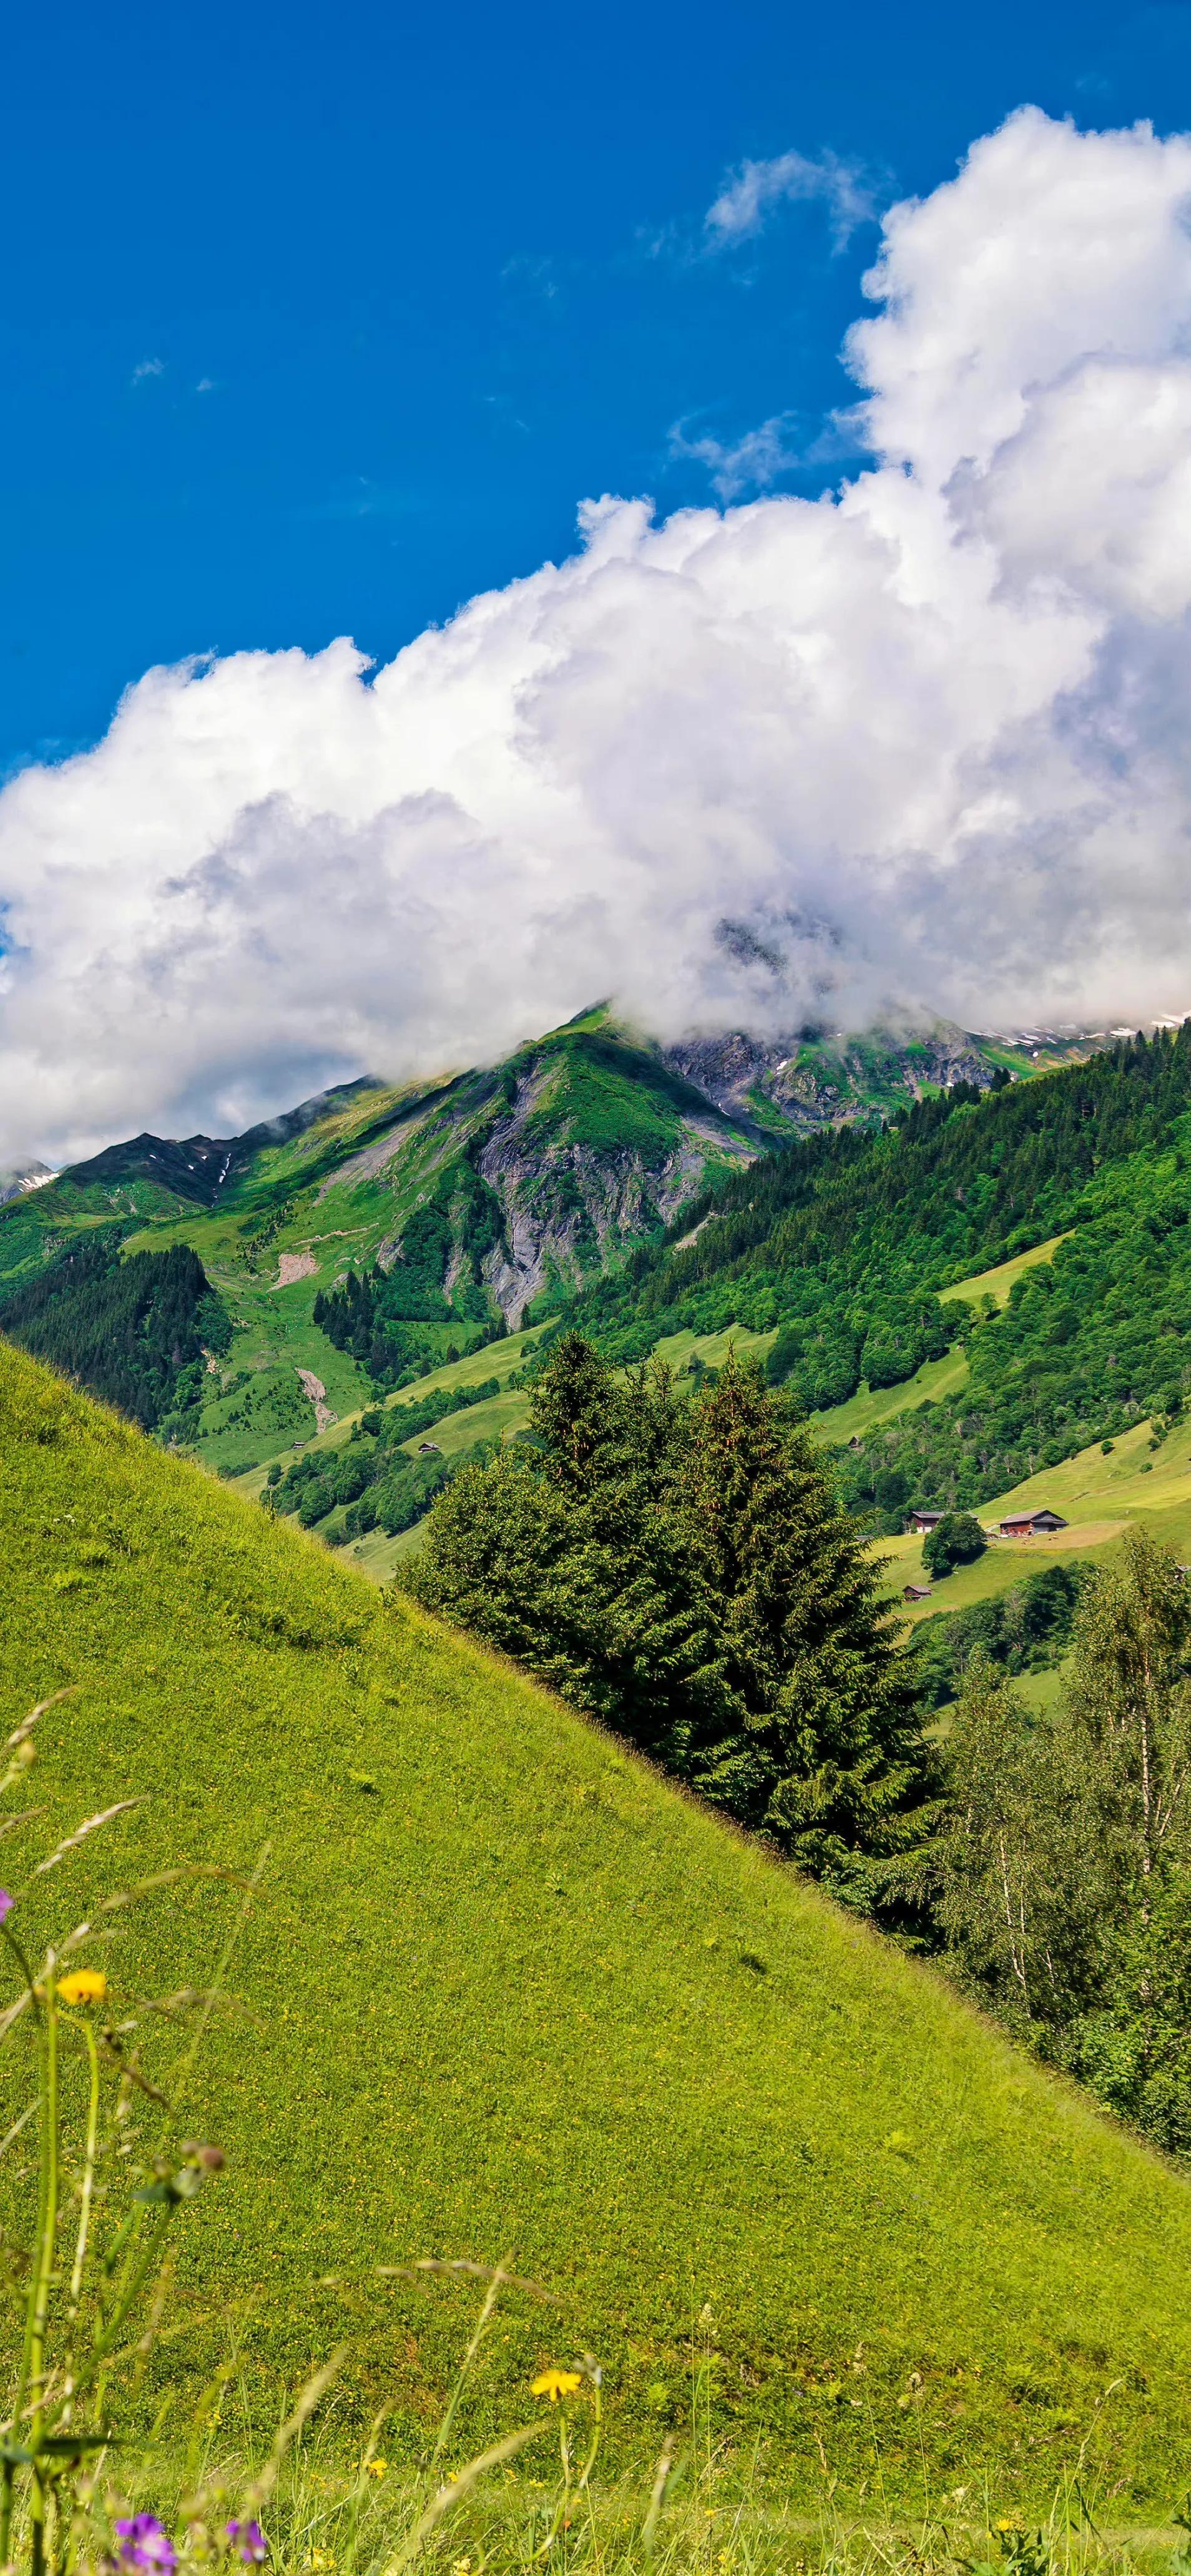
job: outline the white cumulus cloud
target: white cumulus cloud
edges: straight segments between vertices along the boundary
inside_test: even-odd
[[[659,1035],[745,1023],[789,1031],[809,1011],[847,1027],[880,1008],[937,1009],[975,1028],[1049,1015],[1134,1020],[1191,1002],[1191,139],[1077,131],[1026,108],[975,146],[955,180],[890,212],[849,349],[875,461],[832,494],[684,511],[658,525],[646,500],[585,504],[576,556],[480,598],[373,672],[349,642],[151,671],[128,691],[105,738],[88,754],[21,773],[0,794],[0,1160],[74,1153],[142,1126],[226,1132],[364,1066],[397,1076],[489,1056],[607,993]]]

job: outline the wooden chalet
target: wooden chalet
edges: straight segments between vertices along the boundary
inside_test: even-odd
[[[1000,1522],[1000,1535],[1007,1537],[1025,1537],[1057,1531],[1069,1526],[1064,1518],[1047,1507],[1036,1511],[1011,1514]]]

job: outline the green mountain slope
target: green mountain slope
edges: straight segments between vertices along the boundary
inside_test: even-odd
[[[1074,1238],[1013,1288],[1009,1312],[1051,1293],[1060,1272],[1074,1281],[1092,1242],[1121,1241],[1137,1221],[1156,1236],[1173,1234],[1186,1211],[1184,1129],[1191,1103],[1191,1027],[1120,1045],[1094,1062],[982,1094],[968,1083],[918,1105],[881,1131],[839,1130],[811,1138],[697,1201],[681,1241],[635,1253],[624,1277],[596,1282],[573,1307],[574,1315],[619,1354],[632,1357],[678,1326],[709,1332],[733,1323],[781,1332],[773,1366],[813,1411],[847,1400],[863,1381],[871,1390],[903,1383],[970,1326],[965,1301],[941,1300],[938,1292],[1066,1231]],[[1104,1270],[1062,1302],[1091,1312],[1104,1288]],[[1130,1320],[1130,1377],[1143,1313]],[[1001,1317],[985,1347],[1002,1346],[1007,1332]],[[1179,1315],[1163,1312],[1163,1330],[1178,1337]],[[1141,1393],[1121,1380],[1122,1401]]]
[[[126,1308],[116,1266],[130,1254],[196,1253],[213,1296],[202,1351],[183,1333],[170,1368],[138,1361],[127,1329],[122,1405],[166,1439],[233,1473],[262,1464],[383,1389],[401,1386],[621,1267],[632,1250],[660,1242],[689,1200],[801,1133],[870,1122],[957,1079],[987,1085],[998,1065],[1032,1072],[1069,1042],[1015,1047],[973,1040],[943,1025],[924,1036],[756,1040],[739,1034],[663,1050],[616,1026],[602,1008],[521,1049],[503,1065],[400,1090],[362,1079],[233,1139],[135,1137],[37,1187],[0,1186],[0,1308],[14,1337],[28,1339],[17,1297],[55,1308],[37,1343],[43,1354],[107,1397],[116,1385],[94,1373],[99,1307]],[[91,1261],[87,1329],[71,1333],[69,1257],[84,1241]],[[170,1274],[142,1266],[139,1302],[145,1316],[171,1299]],[[60,1272],[43,1296],[37,1284],[54,1264]]]
[[[211,1362],[153,1414],[165,1436],[233,1472],[263,1461],[391,1384],[406,1382],[517,1324],[524,1306],[543,1289],[570,1291],[639,1241],[659,1237],[680,1205],[711,1178],[748,1163],[759,1148],[753,1128],[721,1113],[658,1056],[594,1015],[491,1069],[404,1091],[358,1082],[236,1140],[135,1138],[0,1208],[0,1313],[81,1239],[99,1235],[110,1255],[192,1248],[228,1318],[227,1348],[209,1340]],[[348,1273],[368,1283],[367,1326],[336,1327]],[[64,1330],[51,1356],[86,1376]]]
[[[996,2503],[1040,2500],[1086,2433],[1122,2516],[1165,2508],[1191,2432],[1191,2189],[1024,2058],[946,1989],[497,1662],[377,1595],[294,1529],[276,1525],[10,1348],[0,1347],[0,1552],[7,1721],[56,1687],[75,1691],[45,1722],[35,1841],[43,1850],[95,1806],[142,1793],[146,1800],[20,1901],[48,1924],[77,1918],[114,1879],[180,1855],[245,1865],[270,1841],[267,1890],[235,1958],[244,2017],[218,2018],[193,2119],[228,2150],[225,2180],[188,2218],[179,2288],[189,2328],[171,2351],[170,2373],[216,2368],[237,2337],[257,2409],[345,2330],[364,2337],[353,2384],[398,2389],[394,2448],[441,2396],[459,2310],[373,2268],[428,2252],[516,2260],[560,2291],[561,2311],[510,2327],[460,2441],[522,2416],[530,2366],[584,2343],[606,2364],[614,2459],[647,2463],[688,2404],[692,2349],[707,2354],[713,2430],[747,2459],[755,2437],[787,2496],[821,2488],[820,2455],[847,2500],[881,2479],[892,2501],[986,2475]],[[127,1917],[106,1959],[115,1993],[169,1992],[207,1972],[231,1900],[208,1885]]]

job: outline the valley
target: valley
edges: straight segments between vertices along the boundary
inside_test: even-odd
[[[894,2492],[922,2459],[1033,2498],[1117,2369],[1101,2461],[1131,2513],[1156,2509],[1185,2389],[1168,2245],[1188,2223],[1181,2180],[1054,2069],[1070,2065],[1163,2144],[1178,2147],[1185,2087],[1156,2103],[1098,2066],[1095,2012],[1026,2025],[982,1950],[952,1962],[930,1897],[936,1790],[962,1734],[973,1651],[1037,1728],[1056,1720],[1081,1586],[1124,1565],[1132,1532],[1191,1562],[1191,1296],[1191,1028],[1012,1077],[1007,1066],[772,1145],[737,1095],[724,1109],[601,1019],[496,1070],[409,1095],[362,1083],[233,1144],[119,1148],[0,1211],[5,1689],[11,1709],[65,1688],[40,1780],[48,1834],[62,1829],[76,1773],[138,1804],[121,1833],[131,1866],[216,1847],[242,1873],[265,1844],[271,1893],[239,1971],[259,2019],[248,2074],[218,2081],[237,2180],[204,2230],[203,2283],[237,2299],[263,2394],[334,2337],[340,2296],[376,2332],[375,2266],[393,2243],[485,2250],[493,2232],[564,2289],[615,2376],[609,2459],[633,2472],[681,2403],[691,2284],[716,2321],[715,2421],[728,2456],[774,2461],[788,2494],[864,2496],[871,2442],[838,2394],[857,2368]],[[539,1399],[602,1355],[606,1405],[633,1404],[644,1360],[675,1459],[718,1401],[806,1415],[806,1474],[845,1501],[857,1608],[840,1676],[867,1654],[893,1730],[866,1752],[839,1735],[837,1824],[820,1849],[792,1752],[727,1690],[736,1738],[651,1731],[649,1672],[673,1691],[669,1548],[630,1477],[540,1598],[565,1606],[555,1695],[517,1670],[491,1589],[521,1580],[498,1517],[550,1492]],[[571,1672],[591,1581],[616,1583],[618,1532],[628,1545],[629,1697],[594,1702]],[[931,1574],[909,1511],[973,1511],[984,1526],[1045,1504],[1065,1525]],[[454,2318],[384,2294],[408,2349],[390,2435],[398,2451],[443,2383]],[[168,1985],[218,1907],[212,1893],[123,1936],[120,1975]],[[412,1598],[453,1526],[466,1552],[482,1523],[496,1545],[470,1611],[435,1621]],[[173,2380],[210,2370],[215,2348],[185,2267]],[[681,1636],[699,1598],[698,1550],[672,1593]],[[761,1741],[795,1772],[757,1803]],[[44,1369],[71,1359],[111,1411]],[[909,1641],[902,1680],[881,1680],[891,1631]],[[539,2350],[528,2318],[506,2346],[527,2372]],[[474,2420],[477,2441],[505,2428],[495,2389]]]

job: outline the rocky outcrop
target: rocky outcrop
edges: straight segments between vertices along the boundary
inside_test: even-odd
[[[709,1038],[695,1037],[667,1048],[664,1060],[728,1116],[756,1123],[771,1134],[782,1125],[799,1134],[822,1126],[865,1120],[921,1095],[926,1088],[949,1087],[962,1080],[986,1089],[992,1081],[993,1063],[976,1040],[944,1023],[926,1031],[897,1037],[878,1030],[857,1038],[804,1029],[766,1040],[740,1030]]]
[[[605,1269],[635,1243],[667,1224],[703,1184],[709,1161],[723,1165],[751,1159],[748,1145],[715,1119],[685,1119],[673,1152],[650,1166],[640,1152],[593,1147],[562,1135],[544,1145],[526,1131],[549,1086],[549,1068],[540,1068],[520,1084],[508,1111],[493,1122],[475,1167],[498,1201],[502,1212],[502,1237],[482,1262],[483,1279],[511,1326],[540,1291],[556,1279],[574,1286]]]

